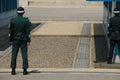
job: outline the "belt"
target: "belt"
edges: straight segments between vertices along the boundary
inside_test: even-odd
[[[14,35],[19,36],[24,35],[24,33],[17,33]]]
[[[19,37],[22,41],[25,35],[24,33],[17,33],[16,32],[15,37]]]

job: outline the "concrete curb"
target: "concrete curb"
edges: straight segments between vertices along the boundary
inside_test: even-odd
[[[28,71],[32,73],[120,73],[120,69],[94,69],[80,68],[77,69],[73,68],[29,68]],[[0,73],[7,73],[11,71],[11,69],[0,69]],[[22,69],[16,69],[17,72],[21,72],[24,70]]]
[[[95,7],[100,8],[104,8],[101,6],[22,6],[25,8],[29,7],[28,8],[34,7],[45,8],[97,8]]]

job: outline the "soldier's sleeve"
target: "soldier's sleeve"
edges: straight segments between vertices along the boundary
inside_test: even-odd
[[[26,20],[27,18],[26,30],[26,34],[27,42],[31,42],[30,33],[30,29],[31,23],[27,17]]]
[[[14,27],[12,22],[12,18],[10,21],[10,24],[8,28],[9,28],[9,32],[8,37],[9,35],[9,40],[10,42],[13,41],[13,37],[14,33],[13,28]]]

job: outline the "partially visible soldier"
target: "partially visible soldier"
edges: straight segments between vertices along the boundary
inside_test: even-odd
[[[23,17],[23,15],[25,12],[23,7],[18,7],[17,12],[18,16],[14,18],[12,18],[10,22],[9,33],[9,38],[10,42],[12,45],[12,50],[11,63],[11,67],[12,69],[11,74],[14,75],[16,74],[16,70],[15,72],[16,66],[16,61],[19,49],[20,47],[21,49],[23,61],[23,75],[24,75],[28,74],[27,70],[28,66],[28,60],[27,51],[28,47],[26,47],[30,45],[31,38],[30,40],[30,22],[28,18]]]
[[[120,12],[119,8],[115,8],[114,11],[115,16],[111,18],[110,19],[109,28],[108,26],[110,40],[110,48],[109,52],[108,59],[107,63],[110,64],[112,64],[113,52],[115,45],[116,43],[118,45],[119,49],[120,52],[120,15],[119,17]]]

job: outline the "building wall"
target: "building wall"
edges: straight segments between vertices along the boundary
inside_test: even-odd
[[[108,26],[109,20],[112,14],[111,15],[112,11],[112,2],[104,2],[104,11],[103,15],[104,13],[103,18],[103,23],[105,30],[106,30]]]
[[[16,9],[18,5],[18,0],[0,0],[0,27],[2,27],[6,26],[9,22],[10,18],[16,15]]]

